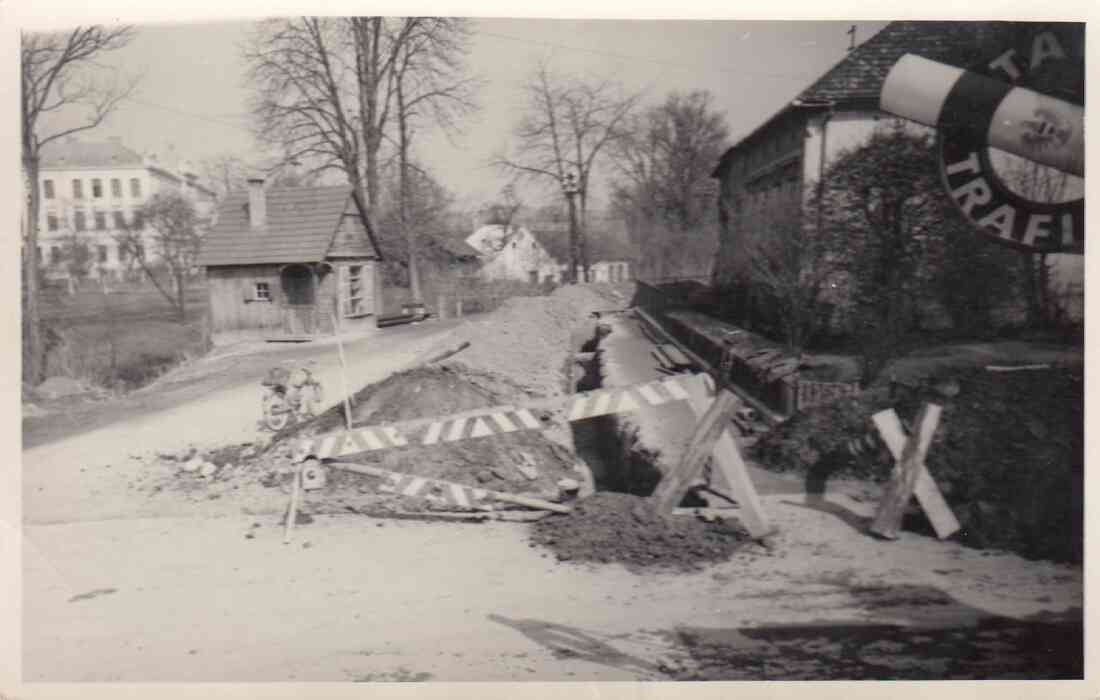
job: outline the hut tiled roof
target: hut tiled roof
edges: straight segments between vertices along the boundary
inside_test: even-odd
[[[266,192],[266,225],[254,229],[249,222],[249,195],[247,190],[232,192],[219,207],[217,224],[204,238],[197,264],[205,266],[315,262],[323,260],[332,244],[335,233],[345,211],[358,214],[350,186],[319,186],[274,188]],[[348,221],[370,237],[358,215]]]

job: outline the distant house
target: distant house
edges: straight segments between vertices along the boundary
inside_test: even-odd
[[[880,90],[889,70],[903,55],[910,53],[954,66],[969,67],[1020,43],[1022,36],[1035,33],[1035,28],[1007,22],[894,21],[855,49],[778,111],[726,151],[711,176],[719,181],[718,211],[720,223],[719,248],[714,271],[714,284],[722,288],[748,278],[754,248],[753,241],[772,234],[772,223],[780,212],[803,218],[814,215],[806,201],[841,152],[864,145],[876,130],[895,118],[878,110]],[[1072,278],[1077,269],[1073,260],[1059,266]],[[1054,31],[1072,35],[1077,29],[1065,23]],[[1078,39],[1068,39],[1067,46],[1083,39],[1083,24]],[[924,126],[909,124],[917,132],[928,132]],[[1061,284],[1073,287],[1071,278]]]
[[[524,226],[507,226],[494,224],[482,226],[464,241],[479,253],[484,261],[480,275],[487,280],[509,279],[534,283],[549,281],[561,282],[564,266],[554,251],[548,250],[534,234]]]
[[[332,333],[363,324],[378,310],[381,278],[376,265],[382,258],[365,210],[348,186],[275,188],[266,192],[263,179],[250,179],[248,190],[230,194],[219,209],[217,223],[203,242],[198,264],[206,268],[212,329],[216,335],[307,336]]]
[[[49,279],[67,279],[73,272],[66,257],[74,239],[87,246],[90,255],[85,272],[88,278],[117,278],[132,270],[134,262],[117,238],[122,231],[137,231],[143,254],[156,261],[156,233],[140,216],[142,206],[154,195],[165,192],[177,192],[192,202],[200,221],[208,220],[216,204],[215,192],[202,183],[186,161],[170,162],[153,155],[142,155],[114,139],[104,142],[90,142],[68,139],[50,142],[42,151],[39,178],[40,194],[38,255]]]
[[[486,260],[481,274],[487,279],[512,279],[534,283],[550,282],[561,283],[568,278],[570,255],[569,229],[567,225],[556,223],[534,223],[529,230],[526,226],[487,225],[480,228],[465,240],[479,251]],[[591,282],[619,282],[632,279],[632,266],[637,256],[627,245],[599,230],[588,233],[587,242]]]

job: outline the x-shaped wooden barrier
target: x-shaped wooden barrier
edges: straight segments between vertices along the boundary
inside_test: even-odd
[[[942,414],[942,407],[931,402],[922,408],[915,422],[914,433],[907,437],[900,420],[894,410],[890,409],[874,414],[872,420],[896,462],[891,478],[870,528],[871,532],[889,539],[897,538],[905,508],[914,494],[940,539],[945,539],[960,529],[960,524],[948,506],[924,462]]]
[[[753,538],[761,538],[775,531],[764,511],[739,450],[728,429],[738,402],[737,396],[727,389],[719,389],[714,397],[714,383],[708,375],[700,374],[683,383],[689,394],[689,404],[698,420],[695,430],[678,465],[662,478],[653,495],[658,511],[664,514],[671,514],[705,466],[707,459],[713,455],[714,463],[730,487],[731,495],[741,509],[743,523]]]

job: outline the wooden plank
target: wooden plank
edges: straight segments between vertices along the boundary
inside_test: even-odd
[[[718,473],[724,480],[730,491],[730,495],[740,507],[739,517],[752,537],[759,539],[773,533],[775,528],[770,522],[761,503],[737,444],[729,430],[724,430],[714,447],[713,463]],[[697,375],[694,380],[685,382],[690,395],[689,404],[697,418],[704,416],[714,401],[711,395],[714,385],[709,375]]]
[[[539,499],[500,492],[490,492],[490,497],[497,501],[502,502],[520,505],[536,509],[549,511],[566,514],[572,512],[571,507]]]
[[[939,490],[926,465],[922,463],[915,487],[914,493],[932,525],[939,539],[945,539],[959,530],[961,526]],[[895,411],[891,409],[874,414],[872,419],[884,442],[896,461],[901,459],[907,439],[903,426]]]
[[[915,431],[906,444],[900,460],[896,466],[874,519],[870,528],[872,532],[888,539],[897,539],[905,508],[914,492],[918,478],[942,412],[942,407],[936,404],[928,403],[923,406],[915,422]]]
[[[662,478],[652,497],[656,502],[658,512],[664,515],[670,515],[683,498],[690,485],[699,475],[723,433],[727,429],[730,418],[737,405],[737,397],[729,390],[721,390],[699,420],[680,463]]]

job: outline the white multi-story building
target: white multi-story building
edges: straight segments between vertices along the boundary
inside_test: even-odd
[[[153,155],[142,156],[113,139],[107,142],[58,141],[49,143],[41,155],[39,179],[40,194],[38,253],[49,278],[58,279],[68,278],[71,270],[66,257],[74,241],[84,244],[91,255],[86,269],[89,278],[118,277],[134,270],[134,262],[119,241],[119,234],[126,228],[139,232],[146,255],[155,260],[155,232],[142,220],[141,209],[147,200],[159,192],[176,190],[193,202],[200,220],[210,220],[216,203],[216,196],[213,190],[201,184],[188,163],[163,164]]]

